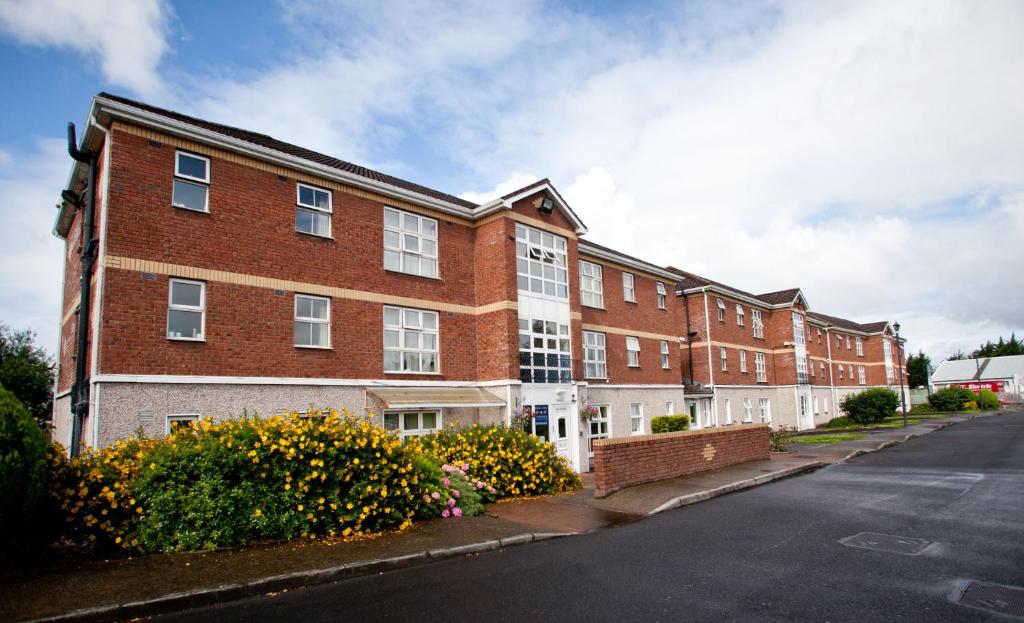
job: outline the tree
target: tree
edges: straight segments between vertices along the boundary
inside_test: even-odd
[[[35,344],[35,333],[30,330],[13,331],[6,325],[0,322],[0,384],[14,395],[39,422],[48,421],[51,416],[52,396],[54,377],[54,364],[48,353],[43,349]]]
[[[927,386],[928,380],[928,376],[932,370],[930,358],[921,351],[915,355],[911,355],[907,358],[906,367],[907,373],[909,378],[908,383],[911,388]]]
[[[948,356],[946,360],[964,360],[968,359],[968,355],[961,350],[959,350],[954,353]]]
[[[1015,333],[1011,333],[1011,338],[1007,340],[1001,336],[998,339],[994,344],[990,339],[979,348],[971,353],[971,358],[986,357],[993,357],[1015,355],[1020,355],[1024,354],[1024,340],[1020,340],[1015,337]]]

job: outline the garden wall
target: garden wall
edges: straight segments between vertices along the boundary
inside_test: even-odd
[[[769,458],[769,426],[764,424],[748,424],[709,430],[699,430],[598,440],[594,441],[595,496],[600,498],[626,487],[718,468],[745,462]]]

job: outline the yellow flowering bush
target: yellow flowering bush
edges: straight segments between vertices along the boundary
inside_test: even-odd
[[[425,451],[437,457],[442,463],[463,466],[466,473],[488,484],[494,491],[490,496],[484,495],[484,500],[548,494],[574,490],[581,486],[580,478],[565,459],[558,455],[554,445],[521,430],[500,426],[474,424],[466,427],[452,427],[420,438],[418,442]]]

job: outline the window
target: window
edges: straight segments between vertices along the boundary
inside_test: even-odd
[[[849,335],[848,334],[845,338],[846,345],[846,349],[849,350],[851,349],[851,340]]]
[[[837,334],[836,337],[836,346],[837,348],[841,348],[842,344],[842,336],[841,336]]]
[[[805,341],[804,320],[803,315],[797,312],[792,312],[792,318],[794,342],[797,345],[804,345]]]
[[[825,362],[821,361],[819,366],[820,376],[824,377],[825,375]]]
[[[205,289],[205,282],[176,279],[171,279],[169,283],[169,302],[167,335],[168,339],[200,341],[204,340]]]
[[[829,412],[829,401],[828,397],[823,399],[824,405],[824,409],[823,409],[826,414]]]
[[[626,337],[627,359],[627,363],[629,367],[639,367],[640,365],[639,359],[640,351],[640,345],[637,337],[629,336]]]
[[[630,419],[631,435],[640,435],[644,434],[643,403],[630,403]]]
[[[720,347],[720,355],[721,371],[727,371],[728,367],[727,366],[727,349],[724,347]]]
[[[852,364],[848,364],[847,366],[849,378],[852,380],[854,377],[854,373],[853,366]]]
[[[432,278],[437,278],[438,236],[438,220],[402,211],[388,207],[384,207],[384,268],[388,270]]]
[[[664,283],[658,281],[656,284],[658,309],[666,309],[666,289]]]
[[[892,349],[890,339],[883,339],[883,349],[884,361],[887,384],[893,384],[895,379],[892,358]]]
[[[736,304],[736,317],[738,326],[744,326],[745,322],[745,314],[743,306],[740,304]]]
[[[210,162],[208,158],[184,152],[176,151],[175,176],[173,181],[172,198],[172,206],[203,212],[209,212],[208,199],[210,179]]]
[[[297,183],[296,231],[303,233],[325,237],[331,237],[332,192],[301,183]]]
[[[165,434],[170,434],[189,426],[191,422],[195,422],[200,419],[200,415],[197,413],[191,413],[187,414],[172,414],[167,416],[166,421]]]
[[[771,423],[771,408],[770,399],[766,398],[760,398],[759,401],[760,418],[762,423]]]
[[[384,429],[397,432],[400,438],[429,434],[441,428],[441,414],[436,411],[413,411],[409,412],[385,412],[383,416]]]
[[[603,298],[602,269],[600,265],[581,260],[580,265],[581,304],[596,308],[603,308]]]
[[[809,370],[811,378],[815,376],[815,368],[813,364],[813,361],[809,355],[807,358],[807,366]]]
[[[635,295],[634,275],[629,273],[624,272],[622,273],[623,285],[623,292],[624,300],[630,302],[636,302]]]
[[[669,341],[661,341],[660,344],[661,359],[662,369],[670,369],[670,358]]]
[[[665,404],[665,414],[668,415],[673,415],[675,411],[674,410],[674,402],[672,401],[666,401]]]
[[[796,371],[797,383],[808,383],[807,361],[806,357],[796,356]]]
[[[764,339],[764,328],[761,310],[755,309],[751,309],[753,333],[753,337]]]
[[[743,398],[743,421],[748,423],[752,421],[752,409],[751,400],[748,398]]]
[[[766,373],[765,354],[759,352],[755,354],[755,369],[757,382],[767,382]]]
[[[820,328],[818,328],[817,330],[816,328],[817,339],[817,343],[821,345],[822,339],[822,332]]]
[[[864,355],[862,337],[856,337],[855,340],[856,352],[857,356],[863,357]]]
[[[439,342],[439,317],[437,312],[395,307],[384,306],[384,372],[429,373],[437,373],[439,366],[438,358]]]
[[[844,368],[842,364],[838,364],[838,375],[840,379],[844,379]]]
[[[330,299],[321,297],[296,294],[294,308],[294,345],[299,347],[330,348]]]
[[[593,378],[602,379],[607,377],[606,352],[606,337],[604,333],[600,333],[583,331],[584,347],[585,375],[588,378]]]
[[[747,351],[740,350],[739,355],[739,364],[741,373],[748,373],[747,366]]]
[[[819,399],[816,395],[813,399],[813,407],[815,415],[819,414],[820,413],[819,404]]]
[[[522,225],[516,224],[517,287],[519,291],[545,295],[562,299],[568,298],[566,240],[561,237]]]
[[[598,415],[589,420],[588,451],[592,456],[593,452],[593,441],[597,439],[610,438],[609,423],[609,409],[608,405],[597,405]]]
[[[862,366],[858,366],[858,378],[859,384],[864,385],[866,384],[865,366],[861,365]]]
[[[520,317],[519,322],[520,378],[523,383],[571,383],[571,354],[568,324]],[[600,362],[604,363],[603,355]]]
[[[731,403],[729,398],[724,398],[725,424],[727,425],[732,424]]]
[[[722,298],[716,298],[716,302],[718,319],[721,323],[725,321],[725,310],[726,306]]]

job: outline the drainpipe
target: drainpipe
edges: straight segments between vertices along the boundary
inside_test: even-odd
[[[693,364],[693,358],[692,343],[695,333],[691,329],[691,324],[689,298],[681,288],[680,294],[683,299],[686,322],[686,329],[688,356],[688,360],[689,378],[691,383],[695,384]]]
[[[78,336],[76,352],[76,366],[74,382],[71,393],[72,401],[72,426],[70,456],[73,458],[79,455],[82,436],[82,424],[89,412],[89,388],[86,365],[88,350],[91,292],[91,276],[96,257],[97,241],[94,236],[94,214],[96,191],[96,154],[78,150],[74,123],[68,123],[67,132],[69,154],[75,161],[88,164],[88,178],[80,256],[81,266],[80,299],[78,315]]]

